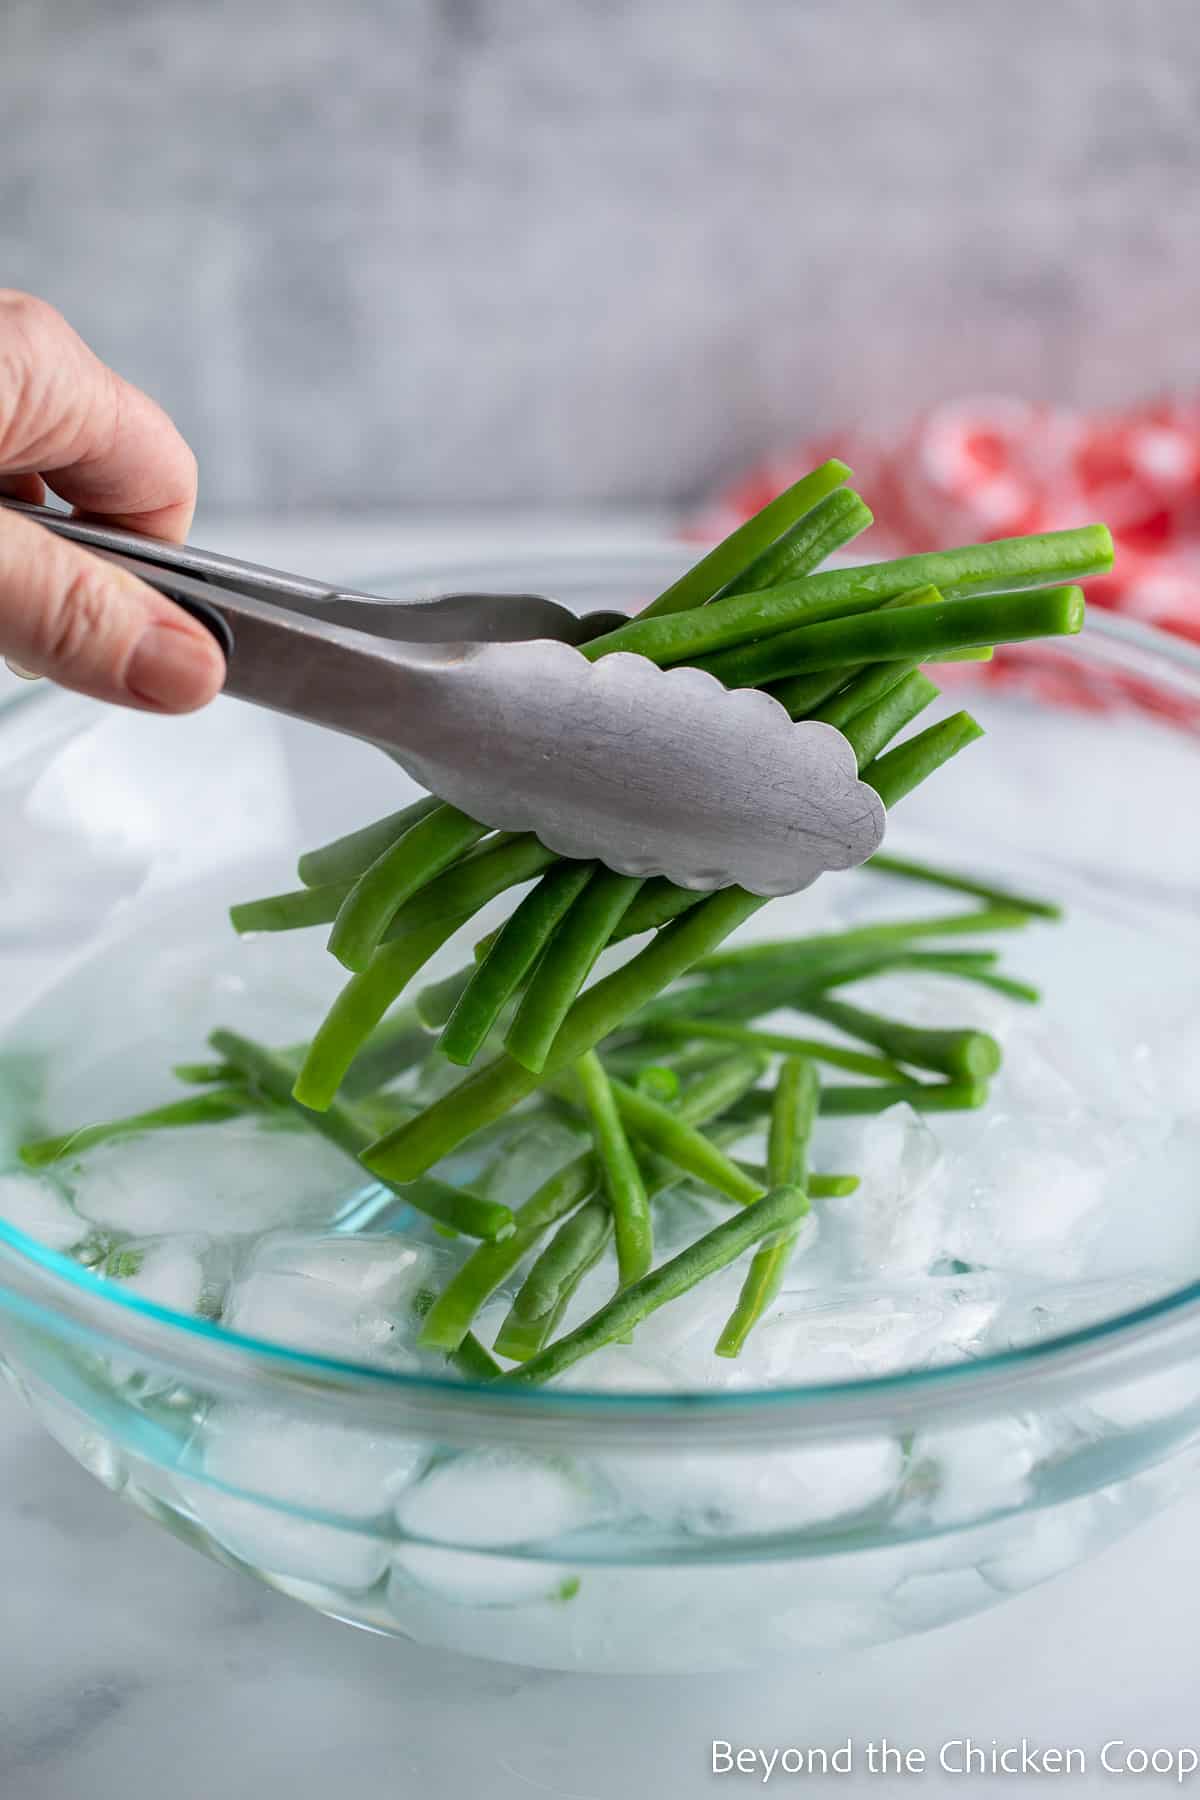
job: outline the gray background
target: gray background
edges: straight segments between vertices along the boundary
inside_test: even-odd
[[[1200,4],[1195,0],[598,0],[315,0],[0,0],[0,281],[51,297],[106,356],[169,405],[199,450],[209,506],[282,509],[666,501],[699,493],[759,449],[844,419],[897,417],[919,403],[975,386],[1095,402],[1190,378],[1197,358]]]

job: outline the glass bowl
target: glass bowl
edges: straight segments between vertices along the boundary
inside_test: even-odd
[[[0,1357],[7,1378],[57,1440],[103,1484],[206,1553],[328,1614],[370,1629],[522,1664],[610,1671],[704,1671],[862,1647],[969,1615],[1082,1560],[1153,1513],[1189,1483],[1200,1457],[1200,1282],[1100,1313],[1071,1331],[954,1364],[793,1388],[701,1392],[615,1392],[578,1383],[543,1391],[505,1391],[292,1351],[128,1294],[79,1263],[0,1222]],[[162,1098],[162,1070],[204,1040],[216,996],[237,996],[247,1028],[278,1032],[297,1003],[319,1005],[336,983],[310,940],[212,949],[226,903],[291,883],[296,852],[406,797],[406,781],[375,752],[224,702],[185,722],[110,713],[50,690],[0,696],[0,806],[15,851],[0,886],[0,953],[10,994],[25,1001],[0,1038],[0,1168],[33,1120],[60,1129],[111,1103],[123,1113]],[[1200,779],[1200,653],[1154,632],[1095,615],[1081,641],[1008,653],[990,671],[948,670],[991,734],[986,814],[967,764],[951,766],[907,805],[897,843],[952,838],[958,862],[1043,869],[1057,890],[1134,923],[1130,952],[1149,1007],[1173,1017],[1191,975],[1200,894],[1200,840],[1182,825]],[[449,566],[394,580],[393,590],[504,588],[553,592],[581,607],[637,605],[686,561],[679,546]],[[259,993],[251,974],[269,944],[273,980]],[[137,979],[129,979],[128,944],[141,947]]]

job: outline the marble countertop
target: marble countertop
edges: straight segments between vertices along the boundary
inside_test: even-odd
[[[869,1737],[933,1751],[949,1738],[1086,1747],[1090,1761],[1109,1738],[1153,1748],[1200,1742],[1194,1699],[1200,1647],[1200,1494],[1079,1570],[973,1620],[856,1657],[726,1677],[629,1679],[552,1674],[489,1665],[347,1629],[194,1554],[103,1491],[4,1392],[0,1397],[0,1795],[5,1800],[253,1800],[283,1790],[291,1800],[322,1800],[342,1788],[433,1800],[681,1800],[721,1791],[757,1791],[758,1780],[711,1775],[712,1739],[762,1746],[864,1744]],[[212,520],[197,539],[249,555],[340,575],[496,540],[486,526],[226,527]],[[892,1791],[895,1784],[860,1770],[837,1780],[837,1791]],[[598,540],[653,527],[644,519],[587,523]],[[972,1792],[1037,1785],[1034,1777],[974,1777]],[[1071,1780],[1071,1791],[1113,1781],[1097,1772]],[[778,1773],[767,1791],[795,1791],[801,1782]],[[19,971],[4,971],[5,1004],[13,1003]],[[927,1773],[920,1786],[938,1787],[957,1778]],[[1144,1785],[1126,1777],[1118,1792]]]

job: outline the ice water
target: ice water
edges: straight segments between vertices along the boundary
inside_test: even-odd
[[[1145,1377],[1087,1407],[936,1432],[862,1434],[845,1442],[762,1450],[750,1461],[696,1450],[564,1457],[448,1450],[224,1400],[191,1417],[188,1397],[157,1390],[116,1357],[102,1378],[141,1405],[182,1408],[188,1423],[180,1465],[151,1500],[124,1464],[106,1480],[184,1517],[215,1547],[317,1605],[470,1649],[570,1665],[587,1639],[586,1660],[637,1666],[637,1618],[661,1603],[661,1619],[720,1620],[727,1635],[765,1629],[777,1649],[868,1641],[958,1615],[1070,1563],[1110,1517],[1099,1500],[1079,1499],[1066,1472],[1112,1430],[1151,1432],[1200,1402],[1200,1376]],[[1004,966],[1044,991],[1036,1008],[950,978],[907,975],[858,984],[846,997],[919,1023],[981,1026],[1002,1040],[1005,1061],[984,1111],[922,1116],[903,1104],[873,1118],[819,1120],[811,1166],[860,1176],[855,1194],[814,1204],[777,1298],[734,1362],[712,1354],[745,1265],[721,1273],[568,1373],[564,1388],[613,1394],[824,1386],[968,1361],[1084,1328],[1162,1295],[1200,1274],[1200,1213],[1194,1201],[1200,1154],[1200,968],[1187,915],[1066,893],[1067,922],[1034,925],[1002,942]],[[20,1165],[15,1140],[174,1099],[170,1065],[203,1055],[207,1030],[224,1023],[286,1045],[309,1036],[338,979],[310,938],[229,943],[210,896],[201,893],[139,935],[84,960],[0,1046],[22,1079],[0,1172],[0,1213],[27,1239],[80,1262],[128,1299],[213,1329],[388,1373],[460,1377],[418,1342],[424,1309],[472,1248],[379,1191],[356,1163],[301,1124],[258,1115],[84,1146],[43,1171]],[[587,1145],[579,1127],[557,1118],[518,1116],[442,1171],[511,1206]],[[869,1573],[849,1557],[838,1581],[810,1562],[792,1607],[737,1555],[746,1544],[799,1533],[846,1546],[881,1528],[950,1534],[959,1562],[925,1549],[879,1551]],[[702,1581],[676,1570],[588,1574],[599,1542],[618,1528],[645,1546],[694,1542],[715,1558]],[[820,900],[820,926],[938,909],[922,891],[860,874]],[[682,1181],[656,1203],[663,1257],[726,1215],[724,1203]],[[611,1254],[586,1275],[559,1329],[568,1329],[604,1303],[617,1281]],[[474,1329],[490,1345],[523,1278],[523,1264],[481,1311]],[[803,897],[770,908],[769,936],[813,929],[813,904]],[[1008,1538],[962,1533],[1034,1508],[1019,1554]],[[61,1441],[95,1448],[95,1433],[45,1401]],[[436,1090],[443,1076],[432,1063],[405,1078],[416,1095]],[[761,1160],[763,1143],[748,1136],[738,1153]]]

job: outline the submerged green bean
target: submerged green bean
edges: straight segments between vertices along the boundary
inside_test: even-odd
[[[772,1101],[767,1154],[767,1182],[772,1191],[786,1186],[809,1193],[808,1150],[819,1102],[819,1085],[813,1064],[805,1057],[790,1057],[782,1063]],[[763,1242],[753,1259],[734,1308],[715,1344],[715,1354],[733,1359],[739,1355],[751,1330],[778,1294],[796,1239],[793,1230]]]
[[[764,1031],[721,1022],[690,1018],[683,1020],[656,1020],[653,1028],[656,1035],[685,1040],[706,1039],[791,1056],[804,1055],[847,1071],[882,1080],[904,1079],[903,1071],[892,1061],[869,1055],[838,1045],[789,1033]]]
[[[1002,1055],[999,1044],[987,1033],[973,1029],[935,1029],[906,1024],[839,1000],[812,995],[799,1003],[804,1011],[877,1048],[893,1060],[944,1074],[950,1079],[971,1082],[985,1081],[999,1069]]]
[[[525,1361],[538,1352],[553,1333],[584,1276],[599,1261],[614,1230],[615,1219],[609,1207],[596,1200],[586,1202],[560,1226],[554,1237],[532,1266],[493,1344],[497,1354],[515,1361]]]
[[[25,1143],[19,1149],[20,1160],[29,1168],[41,1168],[104,1143],[143,1132],[221,1122],[257,1109],[259,1102],[242,1088],[220,1087],[126,1117],[99,1122],[70,1132]]]
[[[425,1347],[453,1349],[491,1293],[506,1279],[545,1231],[596,1190],[601,1176],[596,1157],[589,1152],[573,1160],[549,1177],[516,1212],[516,1233],[502,1245],[485,1245],[476,1250],[451,1279],[427,1315],[420,1340]],[[709,1070],[683,1090],[678,1103],[678,1117],[697,1127],[732,1107],[755,1085],[763,1066],[759,1058],[734,1055]],[[678,1179],[673,1167],[661,1178],[664,1184]]]
[[[985,902],[988,906],[1018,911],[1049,920],[1061,920],[1062,908],[1055,903],[981,880],[974,876],[916,860],[899,857],[889,853],[877,852],[865,866],[872,871],[972,895]]]
[[[574,1070],[590,1121],[596,1155],[613,1220],[620,1283],[624,1286],[638,1279],[650,1268],[653,1258],[653,1233],[646,1185],[625,1131],[625,1115],[616,1091],[595,1051],[587,1051],[577,1062]],[[657,1105],[646,1096],[634,1095],[639,1104]]]
[[[623,1289],[581,1325],[542,1350],[535,1357],[500,1377],[500,1385],[531,1385],[550,1380],[598,1348],[628,1336],[650,1314],[733,1261],[760,1238],[795,1224],[808,1209],[808,1199],[802,1190],[783,1188],[768,1194],[730,1216],[670,1260],[660,1265],[632,1286]]]

